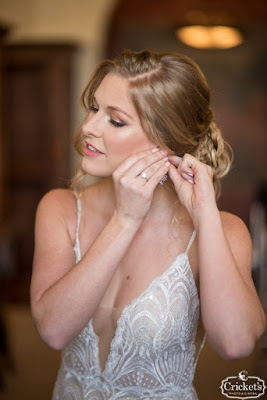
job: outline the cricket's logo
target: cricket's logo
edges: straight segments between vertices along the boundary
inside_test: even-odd
[[[247,371],[244,370],[239,372],[237,376],[232,376],[228,377],[221,382],[220,390],[222,394],[228,398],[233,399],[257,399],[264,395],[266,387],[264,380],[263,380],[256,376],[249,376]]]

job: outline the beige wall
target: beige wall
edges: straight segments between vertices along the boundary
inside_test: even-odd
[[[32,0],[0,0],[0,20],[9,24],[14,27],[10,36],[11,40],[73,40],[90,47],[97,47],[101,46],[106,30],[106,23],[117,0]]]

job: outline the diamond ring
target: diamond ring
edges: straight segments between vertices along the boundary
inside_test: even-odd
[[[148,180],[147,174],[144,172],[142,172],[140,176],[142,177],[140,178],[144,178],[142,179]]]

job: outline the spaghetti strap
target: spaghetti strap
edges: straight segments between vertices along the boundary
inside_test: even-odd
[[[81,201],[80,197],[76,191],[74,191],[74,194],[76,198],[77,210],[77,221],[76,228],[75,239],[74,250],[76,258],[76,262],[78,262],[81,258],[80,244],[79,237],[79,233],[81,218]]]
[[[194,230],[192,234],[186,249],[185,253],[188,254],[189,251],[194,240],[196,236],[196,230]]]

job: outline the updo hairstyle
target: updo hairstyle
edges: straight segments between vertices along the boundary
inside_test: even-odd
[[[94,94],[105,76],[109,73],[114,73],[128,80],[129,84],[130,96],[139,116],[147,135],[152,141],[160,146],[166,146],[175,154],[180,156],[189,153],[212,168],[214,186],[217,196],[220,191],[220,184],[219,179],[226,175],[231,166],[230,148],[224,141],[213,119],[213,113],[210,106],[210,89],[204,76],[197,64],[186,56],[180,54],[167,52],[161,53],[146,51],[137,52],[126,49],[120,56],[112,60],[103,61],[96,69],[91,79],[83,92],[82,101],[85,110],[89,112],[89,107],[93,102]],[[80,127],[75,134],[74,144],[78,153],[83,156],[84,138]],[[79,163],[71,187],[76,187],[85,175]]]

